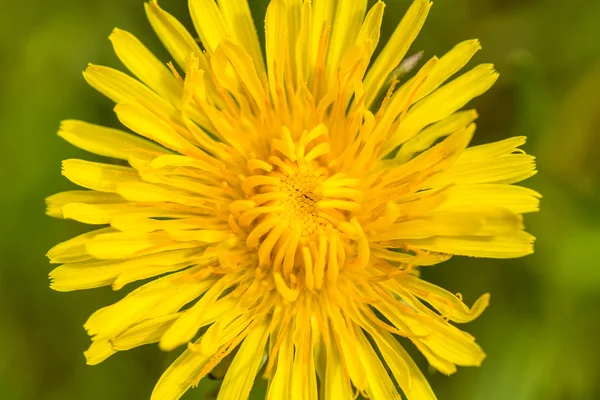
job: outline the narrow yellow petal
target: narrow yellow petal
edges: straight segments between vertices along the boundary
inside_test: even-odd
[[[521,231],[507,235],[488,237],[444,237],[440,236],[424,239],[406,240],[406,244],[412,247],[427,250],[451,254],[475,257],[498,258],[513,258],[525,256],[533,253],[533,247],[534,237],[527,233]]]
[[[391,399],[401,400],[401,397],[397,391],[395,386],[378,356],[364,334],[361,329],[355,329],[357,350],[360,355],[361,362],[364,366],[367,380],[369,385],[366,391],[370,398],[374,400],[393,400]]]
[[[177,63],[181,68],[185,69],[188,58],[192,52],[198,58],[203,69],[207,69],[207,62],[200,48],[192,36],[182,24],[174,17],[160,8],[156,0],[153,0],[144,4],[147,16],[154,30],[164,45]]]
[[[126,181],[117,185],[116,192],[126,199],[131,201],[148,202],[166,202],[180,204],[200,209],[207,211],[214,209],[214,206],[208,205],[205,200],[198,196],[194,196],[193,193],[180,191],[176,189],[166,188],[162,185],[158,185],[142,182]]]
[[[265,104],[265,91],[261,80],[256,71],[251,58],[244,48],[228,40],[225,40],[221,43],[221,47],[225,52],[234,69],[235,69],[241,81],[247,89],[261,111],[264,110]]]
[[[373,5],[362,22],[356,41],[356,43],[370,42],[372,47],[373,52],[379,43],[381,27],[385,7],[385,3],[379,1],[374,5]]]
[[[327,76],[331,78],[337,69],[340,61],[349,48],[354,45],[365,15],[367,4],[367,0],[347,0],[345,1],[338,1],[335,13],[335,19],[332,30],[327,62]]]
[[[87,365],[97,365],[106,359],[117,352],[113,349],[112,345],[109,340],[100,340],[96,341],[93,341],[88,349],[84,353],[86,360]]]
[[[264,59],[257,33],[247,0],[218,0],[219,7],[223,20],[226,24],[229,32],[246,51],[251,58],[260,80],[266,73]]]
[[[457,162],[460,163],[464,163],[481,162],[507,155],[515,153],[523,153],[518,148],[526,143],[526,137],[522,136],[518,136],[516,137],[512,137],[499,141],[470,147]]]
[[[324,380],[322,382],[325,400],[353,400],[354,396],[352,392],[351,386],[345,375],[344,366],[338,349],[335,344],[326,345],[326,367]]]
[[[464,366],[480,366],[485,357],[485,354],[480,347],[474,342],[474,338],[466,334],[448,323],[440,323],[435,326],[435,333],[423,339],[417,340],[417,346],[424,354],[430,363],[441,372],[447,374],[452,374],[457,370],[453,365]]]
[[[340,346],[340,349],[343,355],[346,369],[352,381],[353,386],[360,390],[366,390],[368,386],[367,375],[365,368],[355,343],[355,339],[352,335],[352,326],[347,326],[339,310],[330,307],[329,312],[328,312],[332,327]]]
[[[304,1],[302,5],[301,14],[300,29],[296,40],[295,49],[296,86],[301,88],[303,84],[308,82],[312,72],[310,65],[312,52],[310,47],[311,43],[310,38],[313,20],[312,2],[308,1]]]
[[[311,31],[309,37],[310,43],[309,48],[311,53],[310,56],[310,70],[314,72],[317,62],[320,42],[325,29],[331,29],[334,21],[335,5],[335,0],[314,0],[312,6]]]
[[[55,194],[46,198],[47,212],[48,215],[56,218],[66,218],[62,210],[62,207],[70,203],[103,204],[114,204],[125,203],[125,200],[119,195],[112,193],[101,192],[90,190],[76,190],[74,191],[66,191]]]
[[[397,67],[406,54],[412,43],[415,39],[424,23],[432,3],[428,0],[414,0],[410,7],[388,42],[369,70],[365,79],[364,84],[366,96],[365,103],[366,108],[370,107],[378,95],[389,74]]]
[[[383,147],[379,154],[387,154],[400,145],[411,139],[426,126],[448,117],[461,108],[474,98],[486,92],[494,83],[497,79],[498,75],[490,64],[482,64],[443,86],[413,106],[397,129]]]
[[[180,135],[173,127],[173,126],[148,110],[138,105],[128,104],[118,104],[115,108],[115,112],[122,123],[135,132],[143,136],[155,141],[168,148],[183,154],[203,158],[205,155],[201,150],[194,146]]]
[[[315,367],[314,354],[315,335],[309,321],[309,317],[303,313],[296,316],[295,331],[293,335],[293,340],[295,352],[292,371],[291,400],[318,400],[317,380]]]
[[[110,306],[102,308],[90,316],[84,326],[89,335],[93,336],[95,340],[114,337],[122,333],[127,329],[137,323],[150,318],[160,317],[177,312],[180,308],[206,291],[215,283],[214,279],[197,280],[192,278],[192,274],[198,269],[193,269],[175,273],[148,283],[133,291],[126,297]]]
[[[449,187],[446,192],[446,200],[436,210],[443,210],[451,208],[478,206],[503,207],[517,214],[535,212],[539,211],[540,196],[536,191],[520,186],[504,184],[478,184],[466,185],[462,184]]]
[[[181,313],[175,313],[145,320],[135,325],[125,331],[115,338],[111,339],[111,343],[114,350],[119,351],[129,350],[144,345],[158,342],[166,330],[180,317]]]
[[[101,93],[116,103],[139,104],[151,111],[153,113],[168,121],[181,124],[181,112],[177,110],[178,103],[172,104],[137,80],[122,72],[108,67],[93,65],[91,63],[83,73],[84,77],[89,84]],[[197,118],[197,112],[192,115]],[[203,118],[198,118],[200,124]]]
[[[223,17],[219,8],[214,0],[189,0],[189,8],[193,23],[196,30],[204,47],[209,54],[213,54],[216,50],[222,40],[230,35]]]
[[[97,234],[86,242],[86,249],[89,254],[99,259],[117,259],[126,258],[170,250],[192,248],[200,245],[196,242],[178,242],[171,239],[164,231],[151,232],[153,233],[133,232],[116,232]]]
[[[385,182],[392,192],[394,187],[400,187],[400,196],[406,193],[406,189],[402,190],[403,186],[410,185],[416,189],[421,186],[431,187],[434,185],[428,182],[434,180],[436,176],[440,175],[451,167],[465,150],[470,142],[475,131],[475,125],[471,124],[466,128],[455,132],[437,145],[422,153],[418,156],[406,163],[401,163],[396,160],[388,162],[383,161],[383,167],[388,167],[385,176]],[[415,171],[419,171],[420,181],[415,178]],[[434,178],[427,180],[429,176],[434,176]]]
[[[110,36],[115,52],[124,65],[137,77],[150,88],[163,97],[172,104],[177,106],[180,104],[182,96],[182,85],[174,76],[165,64],[160,61],[134,36],[128,32],[116,28]]]
[[[408,400],[436,400],[436,397],[426,379],[412,358],[391,334],[379,326],[375,326],[369,321],[362,320],[362,325],[372,337],[389,369]]]
[[[429,75],[428,78],[420,88],[415,97],[414,102],[416,102],[430,94],[448,79],[466,65],[477,51],[481,49],[480,42],[477,39],[473,40],[468,40],[460,43],[442,57],[440,58],[439,62]]]
[[[88,232],[58,244],[48,251],[47,256],[49,259],[50,263],[69,263],[89,260],[93,258],[86,250],[86,243],[96,235],[115,232],[114,228],[103,228]]]
[[[409,381],[401,387],[408,400],[435,400],[437,399],[426,378],[415,363],[412,358],[396,340],[392,335],[380,328],[377,328],[390,347],[390,349],[385,351],[386,363],[391,364],[393,359],[395,359],[408,367],[406,375],[404,379]],[[395,375],[396,380],[402,379]]]
[[[249,322],[247,318],[239,318],[226,322],[226,328],[218,332],[210,346],[202,347],[200,343],[219,322],[212,325],[202,338],[197,341],[194,345],[190,345],[169,367],[163,374],[156,385],[151,396],[151,400],[174,400],[178,399],[190,388],[198,384],[199,374],[204,370],[206,365],[213,356],[218,352],[221,347],[239,335],[242,330],[245,329]],[[208,351],[202,351],[203,348]]]
[[[145,257],[141,257],[131,261],[97,260],[85,261],[66,264],[60,266],[51,271],[49,276],[51,280],[51,289],[63,292],[88,289],[110,285],[122,274],[128,272],[129,269],[146,269],[151,267],[144,264],[139,265],[145,261]],[[178,265],[176,259],[172,259],[167,266],[162,265],[162,271],[158,274],[186,267],[188,265]]]
[[[69,159],[62,162],[62,174],[73,183],[86,188],[103,192],[116,192],[117,185],[122,182],[135,181],[140,181],[139,174],[132,168],[108,164],[97,163],[81,160]]]
[[[250,328],[250,331],[238,351],[225,376],[217,400],[241,399],[246,399],[249,395],[263,358],[263,354],[269,334],[267,319],[260,319],[257,323]]]
[[[165,351],[170,351],[180,345],[191,341],[201,327],[203,321],[202,317],[212,305],[216,302],[218,298],[228,286],[229,282],[227,278],[222,278],[211,288],[190,308],[185,311],[181,316],[162,337],[159,344],[161,349]]]
[[[535,158],[516,148],[525,142],[525,137],[514,137],[499,142],[476,146],[467,149],[449,170],[428,182],[433,186],[446,186],[450,184],[509,184],[519,182],[536,174]]]
[[[293,377],[292,373],[294,352],[292,342],[292,335],[288,333],[284,337],[283,342],[277,354],[277,365],[274,376],[270,381],[267,397],[268,400],[278,400],[288,397],[292,391],[292,383]]]
[[[424,129],[411,139],[402,145],[395,158],[397,160],[401,162],[406,162],[411,159],[414,154],[424,151],[433,146],[439,139],[449,135],[456,131],[464,128],[477,119],[478,115],[475,110],[469,110],[456,113]]]
[[[70,120],[62,121],[58,135],[70,143],[89,152],[103,156],[126,160],[133,154],[142,153],[156,155],[164,154],[167,150],[155,144],[137,136],[122,131],[80,121]]]
[[[401,285],[412,292],[415,296],[428,303],[441,313],[442,316],[452,321],[460,323],[466,323],[478,318],[489,304],[489,294],[482,295],[474,304],[471,309],[464,304],[458,296],[440,287],[427,282],[414,276],[406,275],[397,279]]]
[[[130,204],[123,203],[117,204],[96,204],[74,203],[70,203],[63,206],[61,211],[62,211],[63,218],[75,220],[82,223],[98,225],[110,224],[115,215],[121,213],[125,213],[133,208]]]
[[[287,8],[284,0],[274,0],[269,3],[265,20],[265,38],[266,58],[269,86],[273,97],[277,99],[277,87],[280,91],[284,88],[283,79],[285,73],[286,63],[286,58],[289,53],[289,49],[288,44],[290,39],[289,37],[287,15]]]
[[[394,224],[388,231],[379,233],[373,236],[373,240],[380,241],[407,239],[421,239],[436,236],[490,236],[510,234],[522,228],[522,218],[518,215],[503,207],[483,207],[474,205],[470,207],[455,209],[449,209]]]

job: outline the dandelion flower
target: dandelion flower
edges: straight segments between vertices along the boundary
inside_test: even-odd
[[[165,352],[186,345],[185,350],[160,378],[151,399],[178,399],[227,357],[228,365],[218,399],[246,399],[257,376],[268,380],[268,399],[352,399],[358,394],[374,399],[434,399],[436,395],[399,341],[416,346],[433,368],[452,375],[458,366],[479,366],[485,355],[472,336],[453,326],[478,318],[489,302],[485,293],[469,309],[458,296],[419,278],[418,268],[443,262],[453,255],[498,258],[522,257],[533,252],[533,237],[523,230],[522,214],[537,211],[539,194],[514,184],[535,174],[534,158],[519,149],[526,139],[518,136],[492,144],[468,147],[475,130],[476,111],[460,111],[471,99],[488,91],[498,76],[491,65],[480,65],[453,79],[480,47],[477,39],[460,43],[441,58],[433,57],[412,75],[396,76],[401,64],[432,6],[428,0],[415,0],[377,57],[384,3],[379,1],[367,11],[367,0],[271,0],[265,19],[266,53],[264,57],[246,0],[189,0],[189,7],[199,41],[153,0],[145,5],[149,21],[175,62],[163,64],[133,34],[116,29],[110,37],[117,55],[134,77],[107,67],[90,65],[83,74],[89,84],[116,103],[116,116],[132,133],[73,120],[64,121],[58,135],[78,147],[121,163],[64,160],[62,174],[84,189],[52,195],[47,201],[49,215],[100,226],[96,229],[55,246],[47,256],[60,265],[50,273],[53,290],[70,291],[111,285],[115,291],[141,279],[146,281],[121,300],[94,313],[84,325],[93,342],[85,354],[88,364],[97,364],[117,352],[154,342]]]

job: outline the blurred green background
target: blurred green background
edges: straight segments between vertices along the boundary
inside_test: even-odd
[[[461,40],[478,37],[484,46],[474,62],[494,62],[502,77],[489,93],[472,103],[480,111],[477,144],[519,134],[530,137],[525,149],[538,157],[539,174],[524,184],[544,194],[541,213],[526,216],[527,229],[537,237],[536,254],[519,260],[479,260],[462,258],[422,271],[426,278],[452,291],[462,292],[469,304],[484,292],[492,293],[491,307],[476,321],[463,328],[475,335],[488,356],[481,368],[463,368],[449,378],[430,370],[427,374],[440,400],[458,399],[573,400],[600,399],[600,150],[600,0],[437,0],[424,29],[411,51],[425,50],[425,56],[441,55]],[[0,284],[0,400],[53,399],[147,399],[161,372],[176,355],[161,353],[155,345],[119,354],[96,367],[87,367],[82,354],[89,342],[82,326],[89,313],[123,296],[107,288],[66,294],[53,292],[48,288],[46,251],[55,244],[88,229],[72,221],[60,221],[44,216],[44,196],[74,187],[60,176],[60,160],[88,156],[55,136],[60,120],[71,117],[118,127],[111,103],[86,85],[80,73],[88,62],[120,67],[106,37],[115,25],[136,34],[165,61],[169,59],[146,22],[141,0],[0,0],[0,112],[1,176],[4,188],[0,197],[2,216]],[[410,0],[388,0],[383,37],[388,37]],[[161,5],[191,27],[185,0],[163,0]],[[209,382],[184,397],[188,399],[213,398],[218,382]],[[267,0],[249,0],[261,31]],[[265,385],[259,384],[255,391],[258,398]],[[415,358],[428,371],[420,355]]]

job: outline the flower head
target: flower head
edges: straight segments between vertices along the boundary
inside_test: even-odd
[[[373,399],[399,399],[402,391],[409,400],[436,398],[424,377],[397,339],[413,342],[435,369],[450,375],[459,366],[479,366],[485,355],[472,337],[450,324],[470,322],[486,308],[489,295],[484,295],[469,309],[458,296],[419,278],[418,267],[436,264],[456,255],[501,258],[519,257],[532,253],[533,237],[523,231],[522,214],[538,210],[538,195],[529,189],[511,185],[535,174],[534,159],[518,148],[526,140],[521,137],[467,148],[475,130],[476,111],[458,111],[472,99],[488,90],[498,77],[491,65],[481,65],[450,81],[480,47],[477,40],[464,41],[440,58],[433,57],[410,78],[395,76],[432,5],[428,0],[415,0],[376,59],[384,4],[380,1],[367,11],[367,0],[271,0],[265,20],[266,59],[262,52],[246,0],[189,0],[190,12],[203,49],[181,24],[152,1],[145,6],[151,24],[177,65],[162,63],[130,33],[116,29],[110,37],[118,57],[136,78],[110,68],[92,65],[83,73],[89,84],[116,102],[115,113],[131,133],[76,121],[64,121],[58,134],[81,149],[124,162],[117,163],[64,160],[63,175],[86,190],[59,193],[48,199],[48,214],[103,227],[55,246],[48,255],[52,263],[62,264],[50,273],[54,290],[69,291],[111,285],[115,291],[133,282],[151,278],[120,301],[94,313],[84,325],[93,342],[85,354],[89,364],[97,364],[116,352],[155,342],[165,351],[187,344],[187,350],[164,372],[153,393],[152,399],[177,399],[227,357],[230,361],[218,399],[246,399],[258,374],[267,378],[269,399],[351,399],[357,391]]]

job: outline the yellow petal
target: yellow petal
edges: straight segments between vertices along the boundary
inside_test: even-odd
[[[412,43],[415,39],[424,23],[432,3],[427,0],[415,0],[410,7],[388,42],[369,70],[365,79],[364,83],[366,95],[365,106],[370,107],[378,95],[384,83],[388,76],[399,64],[406,54]]]
[[[275,373],[269,384],[267,400],[277,400],[285,398],[293,393],[291,388],[293,377],[293,360],[294,352],[292,342],[292,335],[288,333],[285,336],[277,354],[277,364]]]
[[[145,108],[138,105],[128,104],[118,104],[115,108],[115,112],[122,123],[135,132],[181,154],[202,158],[205,156],[203,152],[181,136],[170,124],[151,112]]]
[[[418,308],[424,308],[425,312],[418,310],[412,303],[410,307],[399,301],[383,299],[384,301],[374,304],[379,311],[399,329],[407,327],[415,336],[409,337],[425,356],[431,365],[443,373],[452,375],[456,370],[456,365],[465,366],[479,366],[484,359],[485,355],[472,336],[456,328],[421,304]]]
[[[219,8],[214,0],[189,0],[189,8],[193,23],[196,30],[204,47],[209,54],[213,54],[223,38],[227,37],[230,33],[227,28],[223,17]]]
[[[291,391],[292,395],[291,400],[318,400],[317,381],[314,358],[314,345],[316,340],[315,335],[311,326],[309,316],[305,313],[301,313],[296,316],[295,330],[293,336],[293,341],[295,350],[295,354],[293,362]]]
[[[334,10],[335,0],[314,0],[312,7],[311,30],[309,37],[310,44],[307,48],[311,51],[310,58],[310,70],[314,72],[317,62],[319,50],[319,46],[325,28],[327,29],[331,29],[334,19],[335,8]],[[328,45],[329,41],[324,44]]]
[[[188,192],[184,192],[174,188],[165,189],[164,185],[156,185],[144,182],[130,182],[122,182],[117,185],[116,191],[124,198],[131,201],[150,202],[166,202],[180,204],[198,208],[207,211],[212,211],[214,207],[209,206],[205,200]]]
[[[62,206],[62,214],[64,219],[72,219],[82,223],[99,225],[108,224],[112,221],[114,215],[121,213],[125,213],[133,208],[130,204],[125,203],[121,204],[96,204],[74,203],[70,203]]]
[[[199,270],[193,268],[184,271],[171,274],[146,284],[133,291],[126,297],[110,306],[102,308],[90,316],[84,326],[89,335],[96,340],[111,338],[120,334],[137,323],[148,319],[163,316],[177,312],[183,306],[199,296],[214,284],[214,279],[197,280],[193,278],[193,273]]]
[[[427,126],[450,116],[474,98],[486,92],[494,83],[497,79],[498,75],[490,64],[482,64],[443,86],[413,106],[397,129],[385,144],[380,152],[384,156],[400,145],[414,137],[417,133]]]
[[[439,139],[449,135],[458,130],[463,129],[474,121],[479,116],[475,110],[458,112],[449,117],[442,120],[424,129],[418,134],[410,140],[403,144],[394,159],[405,163],[411,159],[414,154],[427,150],[435,144]]]
[[[446,186],[456,184],[462,185],[483,184],[510,184],[519,182],[536,174],[535,157],[525,154],[511,154],[503,156],[480,161],[468,162],[458,162],[442,174],[433,178],[427,182],[427,186],[434,187]]]
[[[475,205],[459,209],[449,209],[395,224],[386,231],[373,235],[373,240],[384,241],[406,239],[421,239],[436,236],[490,236],[510,234],[522,228],[522,218],[518,215],[505,208],[499,207],[483,207]]]
[[[474,304],[470,310],[456,295],[444,289],[413,276],[406,275],[398,279],[400,284],[422,300],[428,303],[441,313],[447,319],[460,323],[465,323],[470,322],[478,317],[485,309],[489,303],[489,294],[482,295]]]
[[[133,326],[110,341],[115,351],[123,351],[132,349],[144,345],[158,342],[166,330],[180,317],[181,313],[175,313],[149,319],[139,323]]]
[[[202,338],[197,341],[195,345],[188,347],[169,367],[163,374],[156,385],[151,396],[151,400],[174,400],[178,399],[191,387],[198,384],[199,375],[214,354],[225,344],[239,335],[249,322],[247,318],[240,318],[231,320],[227,324],[227,328],[220,331],[211,343],[211,345],[206,347],[207,351],[200,351],[199,344],[208,333],[218,322],[212,325]]]
[[[284,89],[283,81],[286,65],[286,57],[289,57],[289,36],[287,16],[287,9],[285,1],[281,0],[274,0],[269,3],[265,19],[265,38],[266,58],[269,86],[273,97],[277,98],[277,88]]]
[[[165,351],[170,351],[180,345],[191,341],[202,325],[202,316],[211,308],[218,298],[229,285],[229,279],[222,278],[211,288],[190,308],[185,311],[182,315],[162,337],[160,343],[160,348]]]
[[[366,390],[368,386],[367,375],[359,353],[355,344],[355,339],[352,335],[352,326],[348,327],[338,309],[331,307],[328,312],[332,328],[335,333],[339,346],[344,358],[345,366],[354,387],[360,390]]]
[[[69,291],[88,289],[110,285],[131,263],[100,260],[92,260],[65,264],[58,267],[51,271],[49,276],[51,280],[51,289],[63,292]]]
[[[383,177],[382,190],[386,190],[390,200],[395,198],[396,192],[399,198],[407,194],[407,186],[413,191],[425,185],[431,188],[429,177],[434,176],[433,180],[443,172],[449,169],[456,161],[468,145],[475,131],[475,125],[471,124],[467,128],[457,131],[438,144],[406,163],[401,163],[396,160],[381,163],[384,170]],[[377,190],[373,190],[368,195],[377,198],[381,198],[381,194]]]
[[[408,400],[436,400],[436,397],[426,379],[412,358],[391,334],[379,326],[375,326],[371,323],[363,320],[362,325],[372,337],[389,369]]]
[[[433,253],[414,256],[381,248],[371,248],[371,254],[375,257],[403,264],[409,264],[415,266],[425,266],[434,265],[448,260],[451,256],[444,254],[439,254]]]
[[[165,232],[159,231],[150,233],[136,232],[114,232],[97,234],[86,242],[86,249],[89,254],[99,259],[117,259],[133,257],[165,251],[198,247],[200,243],[194,242],[179,242],[172,240]]]
[[[303,84],[309,81],[310,76],[313,71],[310,69],[310,65],[312,53],[310,46],[311,44],[310,38],[312,25],[312,3],[309,1],[305,1],[302,5],[300,27],[296,41],[295,48],[295,58],[296,78],[296,87],[302,87]]]
[[[385,7],[385,3],[379,1],[374,5],[373,5],[365,17],[357,37],[356,43],[370,43],[373,52],[379,43],[381,26]]]
[[[126,160],[133,154],[142,153],[157,155],[165,154],[165,149],[153,143],[131,134],[122,131],[80,121],[70,120],[62,121],[58,135],[70,143],[89,152],[103,156]]]
[[[186,63],[190,53],[194,53],[199,60],[203,69],[207,69],[207,62],[201,50],[192,36],[182,24],[174,17],[160,8],[156,0],[153,0],[144,4],[147,16],[155,32],[179,66],[185,69]]]
[[[431,335],[426,338],[415,340],[417,347],[421,350],[432,366],[444,373],[449,375],[456,371],[455,365],[462,366],[480,366],[486,355],[479,346],[475,343],[473,338],[449,324],[445,323],[438,323],[435,328],[435,334]]]
[[[326,345],[326,367],[324,380],[323,381],[324,400],[350,400],[354,399],[350,383],[347,379],[345,374],[344,365],[338,349],[335,344]]]
[[[218,4],[224,21],[228,27],[228,31],[247,52],[251,58],[260,79],[266,75],[264,60],[257,33],[247,0],[219,0]]]
[[[436,89],[453,75],[465,66],[477,51],[481,49],[480,42],[476,39],[474,40],[468,40],[460,43],[442,57],[440,59],[436,66],[429,75],[428,78],[420,88],[415,97],[414,103],[425,97]]]
[[[115,29],[110,36],[115,52],[124,65],[138,78],[150,88],[163,97],[173,105],[179,105],[182,97],[182,85],[173,75],[166,65],[160,61],[134,36],[128,32],[119,29]]]
[[[126,201],[120,196],[116,194],[89,190],[79,190],[75,191],[66,191],[55,194],[46,198],[47,212],[48,215],[56,218],[66,218],[63,213],[62,207],[70,203],[103,204],[110,204],[125,203]]]
[[[340,61],[349,48],[354,45],[365,15],[367,4],[367,0],[347,0],[345,1],[338,1],[335,13],[335,20],[333,24],[327,62],[327,76],[331,78],[337,69]]]
[[[374,400],[390,400],[394,399],[401,400],[401,397],[396,390],[395,386],[378,356],[364,334],[361,329],[355,329],[356,339],[356,346],[360,355],[361,362],[364,366],[368,383],[368,387],[366,391],[370,398]]]
[[[264,110],[265,104],[265,91],[261,80],[258,75],[253,65],[252,60],[244,48],[228,40],[224,40],[220,46],[225,52],[234,69],[235,69],[241,81],[248,90],[260,110]]]
[[[90,64],[83,74],[87,82],[98,91],[117,103],[137,104],[141,105],[157,115],[173,123],[181,123],[181,117],[180,113],[175,106],[137,80],[120,71],[107,67],[94,65]]]
[[[132,168],[108,164],[97,163],[81,160],[69,159],[62,162],[62,174],[72,182],[80,186],[97,191],[114,193],[119,183],[131,181],[139,181],[140,178],[137,172]]]
[[[502,184],[475,184],[471,185],[458,185],[448,188],[446,192],[446,200],[436,210],[445,210],[451,208],[468,207],[477,205],[480,206],[503,207],[517,214],[527,213],[539,211],[540,195],[535,191],[521,186]]]
[[[96,341],[93,341],[88,349],[84,353],[86,360],[87,365],[97,365],[106,359],[117,352],[113,349],[112,345],[109,340],[100,340]]]
[[[516,153],[521,154],[524,152],[518,148],[526,143],[526,137],[522,136],[518,136],[516,137],[512,137],[499,141],[470,147],[462,156],[458,161],[459,164],[466,163],[482,162],[508,155]]]
[[[225,376],[217,400],[239,399],[244,399],[248,398],[263,358],[266,343],[269,336],[268,325],[267,319],[259,319],[256,324],[251,327],[249,332],[238,351]]]
[[[48,251],[47,256],[49,259],[50,263],[69,263],[89,260],[93,258],[86,250],[86,243],[96,235],[115,232],[114,228],[104,228],[88,232],[58,244]]]
[[[439,236],[425,239],[405,240],[406,244],[414,248],[465,256],[493,258],[513,258],[525,256],[533,253],[533,247],[534,237],[523,231],[520,231],[507,235],[488,237],[445,237]]]

